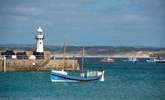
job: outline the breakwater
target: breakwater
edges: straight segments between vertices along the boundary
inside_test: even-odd
[[[55,60],[47,59],[34,60],[26,59],[28,60],[24,59],[23,60],[11,59],[0,59],[0,71],[5,71],[3,72],[10,71],[41,71],[54,69],[58,70],[64,68],[66,70],[76,71],[80,70],[79,65],[77,60],[67,60],[66,59],[65,64],[62,59]]]

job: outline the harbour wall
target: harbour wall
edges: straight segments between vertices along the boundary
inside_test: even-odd
[[[59,70],[63,68],[64,68],[64,70],[76,71],[80,70],[79,65],[77,60],[65,60],[65,64],[62,59],[58,60],[43,59],[39,60],[31,60],[27,59],[29,60],[22,59],[24,60],[10,59],[0,59],[0,69],[1,73],[3,70],[3,72],[10,71],[44,71],[54,69]]]

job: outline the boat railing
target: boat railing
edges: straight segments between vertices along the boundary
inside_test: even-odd
[[[87,71],[80,74],[81,77],[92,77],[99,76],[99,74],[98,73],[102,71]]]
[[[98,72],[100,71],[87,71],[87,77],[91,77],[98,76]]]

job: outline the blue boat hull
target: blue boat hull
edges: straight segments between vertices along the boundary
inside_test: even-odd
[[[79,77],[68,75],[61,74],[59,73],[51,72],[51,73],[50,77],[52,82],[85,82],[98,80],[101,78],[101,74],[100,76],[90,77]]]

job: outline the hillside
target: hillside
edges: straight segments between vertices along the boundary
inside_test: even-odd
[[[67,53],[71,55],[80,55],[81,53],[81,49],[84,48],[85,48],[85,54],[89,56],[105,56],[122,57],[126,57],[133,56],[140,57],[157,56],[165,56],[165,48],[161,48],[147,47],[121,47],[105,46],[68,46],[67,49]],[[0,45],[0,51],[10,50],[14,50],[29,51],[34,51],[36,46],[28,44],[27,45],[17,44],[9,44],[7,45]],[[45,46],[45,51],[50,51],[52,54],[61,55],[63,54],[63,47],[61,46],[56,46],[49,45]]]

